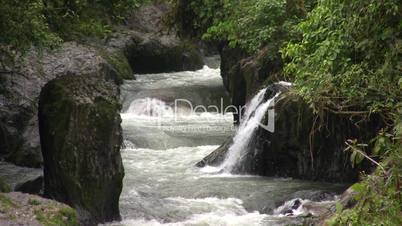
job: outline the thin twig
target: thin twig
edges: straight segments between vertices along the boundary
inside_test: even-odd
[[[352,149],[357,152],[376,165],[385,173],[386,173],[386,170],[376,161],[370,157],[365,153],[352,145],[347,142],[345,142],[346,145],[351,149]]]

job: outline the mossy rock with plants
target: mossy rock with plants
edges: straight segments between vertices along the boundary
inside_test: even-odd
[[[2,194],[0,192],[0,225],[32,225],[55,226],[78,226],[79,223],[76,211],[70,207],[64,204],[37,196],[23,193],[13,192],[12,193]]]

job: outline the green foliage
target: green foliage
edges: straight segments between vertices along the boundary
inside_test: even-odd
[[[49,0],[45,2],[44,14],[50,27],[65,40],[74,39],[87,36],[101,36],[105,35],[111,31],[110,25],[114,22],[118,22],[124,18],[130,9],[139,6],[141,0],[114,0],[110,1],[104,0],[93,1],[85,0]]]
[[[266,45],[270,51],[270,56],[279,56],[278,51],[285,42],[299,36],[294,27],[304,16],[306,11],[313,7],[315,0],[308,0],[305,4],[304,0],[203,0],[192,0],[188,1],[180,0],[172,0],[174,6],[174,21],[179,25],[178,30],[182,33],[192,36],[201,37],[205,40],[210,41],[228,42],[230,47],[239,47],[253,54]]]
[[[14,203],[11,199],[3,194],[0,193],[0,213],[6,213],[11,209],[20,207],[18,205]]]
[[[172,7],[171,14],[169,17],[169,21],[170,26],[175,27],[180,35],[194,37],[198,38],[202,36],[207,30],[211,26],[216,23],[222,20],[227,14],[227,10],[223,8],[225,5],[226,0],[169,0]]]
[[[8,52],[5,50],[13,49],[25,51],[32,46],[43,47],[53,47],[57,46],[63,41],[81,38],[89,36],[103,36],[111,31],[111,24],[121,21],[133,7],[137,7],[143,0],[75,0],[0,0],[0,46],[2,46],[1,53]]]
[[[43,12],[44,5],[42,1],[22,0],[0,0],[0,44],[11,45],[12,47],[24,50],[28,49],[32,44],[39,47],[56,45],[61,42],[60,36],[50,31],[49,26],[46,21],[46,18]]]
[[[402,219],[400,214],[402,213],[402,198],[401,194],[402,172],[402,113],[396,120],[395,127],[388,133],[381,131],[373,141],[375,143],[373,152],[373,156],[377,158],[381,163],[372,175],[366,176],[364,180],[353,185],[352,188],[357,194],[353,197],[357,203],[352,209],[338,209],[334,217],[329,220],[329,225],[354,225],[358,226],[363,225],[402,225]]]
[[[40,205],[41,204],[40,201],[36,200],[38,199],[32,199],[32,198],[28,200],[28,204],[30,205],[37,206],[35,205]]]
[[[283,50],[283,56],[291,61],[285,69],[288,75],[295,80],[296,90],[316,109],[328,109],[339,112],[360,111],[381,112],[385,113],[394,112],[400,105],[402,94],[401,84],[402,74],[402,39],[401,32],[402,2],[398,0],[387,0],[383,1],[371,0],[340,1],[322,0],[308,16],[306,20],[298,25],[298,29],[303,35],[302,40],[289,43]]]
[[[392,153],[388,158],[384,160],[385,172],[379,168],[377,170],[373,175],[368,176],[361,182],[351,187],[358,193],[355,198],[357,204],[354,208],[337,211],[337,214],[329,220],[328,225],[354,225],[358,226],[363,225],[402,225],[402,220],[401,216],[402,208],[401,187],[402,177],[402,146],[400,142],[398,145],[390,146],[392,149]]]
[[[225,9],[231,10],[231,13],[222,21],[209,28],[207,33],[202,37],[205,39],[226,40],[229,42],[229,46],[242,48],[251,52],[255,52],[264,46],[268,46],[268,47],[272,53],[276,54],[282,45],[282,43],[289,39],[292,33],[292,25],[296,20],[287,17],[286,6],[286,0],[253,0],[251,1],[226,1]]]

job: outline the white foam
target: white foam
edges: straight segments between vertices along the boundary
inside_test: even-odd
[[[211,86],[218,85],[222,85],[222,79],[220,75],[220,68],[214,69],[207,67],[209,66],[204,66],[201,70],[193,71],[189,71],[169,73],[146,74],[142,74],[136,75],[137,80],[133,81],[137,84],[141,85],[141,90],[152,89],[160,89],[169,87],[169,88],[189,86],[200,85],[206,85]],[[130,82],[129,80],[125,82]]]
[[[279,81],[278,84],[285,86],[291,87],[292,85],[293,87],[293,83],[288,82],[284,81]]]
[[[244,119],[241,123],[237,132],[233,139],[233,144],[229,147],[227,155],[224,161],[221,166],[225,172],[231,172],[236,165],[241,161],[243,156],[247,153],[247,147],[251,139],[254,135],[257,129],[261,124],[260,124],[266,113],[268,108],[275,99],[280,93],[278,93],[272,98],[263,103],[265,93],[267,89],[262,89],[249,103],[246,108],[246,111],[244,115]]]
[[[173,108],[169,106],[164,102],[158,99],[152,98],[145,98],[141,99],[137,99],[131,102],[130,106],[126,112],[127,113],[133,114],[139,116],[161,117],[162,116],[171,116],[175,113],[174,112]]]
[[[136,226],[201,226],[199,225],[206,226],[246,226],[260,225],[261,221],[268,215],[261,214],[257,212],[248,213],[243,215],[225,214],[220,214],[209,212],[210,213],[196,214],[192,215],[189,219],[181,222],[167,223],[161,223],[155,220],[146,220],[142,218],[138,219],[130,219],[122,221],[119,225]]]
[[[238,174],[224,173],[220,173],[218,174],[208,174],[200,176],[202,178],[257,178],[261,176],[252,175],[248,175],[246,174],[244,175]]]

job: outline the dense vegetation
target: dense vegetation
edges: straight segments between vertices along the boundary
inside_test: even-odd
[[[311,107],[319,116],[322,111],[346,115],[363,120],[370,120],[370,116],[375,115],[383,121],[383,127],[375,139],[368,142],[349,140],[347,150],[352,151],[351,161],[357,163],[366,158],[378,165],[377,171],[355,186],[360,193],[357,207],[352,210],[340,210],[331,223],[341,225],[401,225],[400,214],[402,210],[401,186],[402,178],[402,136],[401,132],[402,98],[402,2],[398,0],[356,0],[352,1],[314,0],[229,0],[222,1],[191,0],[185,5],[182,0],[173,1],[176,7],[175,14],[179,30],[182,34],[200,37],[206,40],[224,43],[230,47],[242,49],[252,55],[267,46],[270,52],[269,58],[279,58],[285,63],[281,75],[294,83],[295,90]],[[195,29],[189,33],[190,27]]]
[[[9,50],[28,50],[31,46],[44,47],[55,47],[63,41],[83,38],[89,36],[103,36],[111,31],[111,24],[121,22],[130,10],[138,5],[143,0],[46,0],[0,0],[0,52],[12,52]]]

